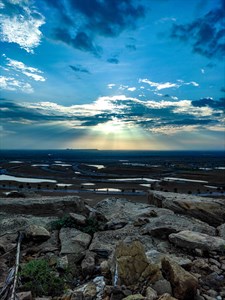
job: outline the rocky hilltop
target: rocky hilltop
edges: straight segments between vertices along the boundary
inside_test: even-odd
[[[152,191],[149,195],[149,204],[135,203],[125,199],[113,198],[108,198],[91,207],[81,198],[76,196],[28,198],[20,199],[10,198],[0,199],[0,299],[10,299],[13,289],[12,284],[14,277],[9,269],[15,267],[15,262],[19,252],[19,262],[18,278],[16,286],[16,298],[22,300],[48,300],[52,299],[65,300],[90,300],[94,299],[115,300],[157,300],[216,300],[225,299],[225,206],[224,200],[204,198],[175,193],[157,192]],[[17,246],[21,240],[21,247]]]

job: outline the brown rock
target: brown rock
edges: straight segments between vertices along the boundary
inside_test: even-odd
[[[198,280],[192,275],[188,272],[186,271],[176,263],[170,259],[166,257],[165,256],[162,260],[162,269],[163,271],[166,275],[172,286],[174,296],[180,300],[193,300],[197,292],[198,282]]]
[[[85,287],[84,292],[83,290],[84,299],[95,299],[97,292],[96,285],[93,283],[88,283]]]
[[[183,247],[189,249],[195,249],[197,248],[202,250],[222,252],[224,248],[225,242],[225,240],[221,238],[212,236],[206,234],[195,232],[189,230],[185,230],[178,233],[174,233],[169,235],[169,240],[175,244],[180,247]]]
[[[152,283],[156,281],[161,278],[161,274],[160,270],[158,266],[154,264],[150,264],[147,259],[143,245],[139,241],[135,241],[130,244],[126,244],[122,242],[117,245],[115,252],[115,278],[118,276],[118,280],[115,279],[115,284],[123,284],[129,287],[134,285],[139,284],[146,280]]]
[[[32,300],[33,299],[31,291],[26,291],[28,292],[24,292],[18,293],[16,294],[18,298],[18,300]]]
[[[133,294],[135,295],[130,295],[122,299],[125,300],[141,300],[146,298],[140,294]]]
[[[50,233],[44,227],[35,225],[29,225],[25,230],[25,235],[27,239],[40,240],[44,241],[49,239],[50,237]]]
[[[178,300],[178,299],[171,296],[170,294],[167,293],[163,294],[160,298],[159,296],[158,300]]]
[[[157,292],[153,289],[150,287],[149,286],[146,290],[146,296],[147,300],[153,300],[157,299],[158,295],[157,297]]]

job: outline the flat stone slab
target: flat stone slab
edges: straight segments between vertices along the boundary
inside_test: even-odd
[[[0,199],[0,212],[10,214],[18,214],[16,215],[26,214],[35,216],[62,216],[68,213],[75,212],[73,213],[81,212],[85,211],[85,206],[84,201],[79,196],[53,197],[41,197],[36,198],[30,198],[18,199],[10,198]]]
[[[216,235],[216,229],[206,223],[194,218],[186,216],[174,214],[168,214],[164,215],[161,215],[161,216],[150,219],[148,224],[147,224],[143,227],[142,232],[144,234],[149,234],[153,236],[161,238],[166,237],[170,234],[185,230],[189,230],[204,233],[211,235]]]
[[[180,247],[183,247],[189,249],[200,249],[210,251],[214,251],[223,252],[225,248],[225,240],[219,237],[216,237],[201,233],[200,233],[187,230],[186,231],[182,231],[178,233],[174,233],[169,235],[169,240],[176,245]]]

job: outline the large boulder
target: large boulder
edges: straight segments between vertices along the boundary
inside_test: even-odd
[[[171,214],[167,214],[154,218],[152,218],[147,225],[145,225],[142,231],[143,234],[149,234],[160,238],[167,237],[169,234],[178,232],[184,230],[190,230],[209,234],[210,235],[216,235],[216,231],[214,227],[211,226],[206,223],[194,218],[180,215]]]
[[[145,245],[146,249],[149,248],[154,248],[153,245],[153,241],[151,237],[147,235],[140,235],[139,230],[138,228],[132,225],[126,225],[126,226],[120,229],[114,230],[100,231],[95,233],[92,240],[90,247],[89,245],[89,250],[96,252],[98,255],[107,258],[112,256],[118,243],[118,242],[123,241],[129,240],[130,241],[139,240]]]
[[[145,254],[145,250],[143,245],[139,241],[135,241],[130,244],[127,244],[121,241],[117,246],[115,252],[114,278],[114,285],[126,285],[127,287],[140,285],[144,282],[154,283],[155,282],[162,277],[160,270],[158,266],[154,264],[150,264]]]
[[[155,191],[150,191],[148,198],[149,203],[157,206],[157,207],[170,209],[176,213],[190,215],[211,225],[216,227],[224,223],[225,223],[225,207],[223,199],[218,199],[202,197],[190,195],[167,192]]]
[[[174,233],[169,235],[169,240],[176,245],[180,247],[183,247],[189,249],[199,249],[209,251],[216,251],[220,252],[224,251],[225,241],[225,240],[219,237],[216,237],[201,233],[186,230],[178,233]]]
[[[192,300],[194,299],[197,292],[198,285],[198,281],[193,275],[186,271],[175,262],[168,258],[169,257],[164,257],[162,260],[162,272],[165,273],[167,278],[170,282],[172,286],[173,291],[173,295],[177,298],[181,300]]]
[[[81,232],[81,231],[74,228],[61,228],[59,236],[61,244],[61,255],[69,254],[73,254],[74,260],[78,261],[84,256],[84,252],[88,247],[91,241],[91,236],[88,234]]]
[[[132,222],[138,219],[138,217],[145,217],[150,218],[159,215],[172,214],[174,213],[170,210],[166,209],[160,209],[156,207],[147,204],[136,202],[132,202],[122,198],[108,198],[98,203],[95,207],[95,209],[105,215],[108,220],[113,220],[111,221],[120,220],[124,220]]]

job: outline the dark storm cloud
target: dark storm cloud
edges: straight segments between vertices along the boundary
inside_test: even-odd
[[[173,24],[171,36],[172,38],[176,38],[184,42],[189,42],[192,46],[193,52],[198,53],[209,58],[215,57],[219,59],[225,54],[225,44],[224,40],[225,30],[225,24],[224,20],[225,16],[225,11],[223,5],[223,0],[221,0],[221,5],[215,9],[210,11],[202,17],[197,19],[191,23],[186,24],[182,25],[177,24]]]
[[[96,113],[94,116],[84,115],[77,113],[72,114],[74,115],[69,115],[68,112],[64,113],[65,112],[55,111],[53,107],[53,109],[46,109],[35,107],[27,107],[23,105],[17,104],[14,102],[3,99],[0,103],[0,119],[3,120],[21,122],[27,121],[48,123],[54,121],[80,121],[83,126],[92,126],[112,120],[112,118],[116,116],[116,114],[107,113],[107,114],[100,113]]]
[[[54,35],[53,37],[57,40],[59,40],[75,48],[85,52],[90,52],[99,58],[102,52],[102,48],[99,46],[95,45],[95,44],[91,36],[84,32],[78,32],[75,37],[71,36],[69,32],[67,29],[57,28],[54,31]]]
[[[1,101],[0,106],[0,119],[3,120],[3,119],[11,121],[16,121],[20,122],[22,120],[32,121],[37,122],[41,121],[45,122],[46,121],[61,121],[65,120],[65,116],[62,114],[43,114],[43,109],[37,108],[36,109],[24,106],[16,103],[12,101],[10,101],[4,100],[6,101]],[[67,115],[66,119],[71,119]]]
[[[64,0],[55,1],[51,0],[42,0],[45,4],[46,10],[50,5],[55,13],[54,16],[55,27],[53,31],[53,38],[61,41],[79,50],[90,52],[97,56],[101,56],[101,48],[96,41],[98,36],[109,37],[116,37],[121,34],[124,30],[131,29],[135,29],[138,20],[145,15],[145,8],[141,5],[136,5],[135,0]],[[59,20],[58,24],[56,20]],[[57,19],[55,16],[57,14]]]
[[[91,74],[89,70],[85,68],[80,65],[74,65],[76,66],[70,65],[69,67],[75,72],[79,72],[84,73]]]
[[[36,111],[33,111],[23,107],[18,104],[17,104],[14,102],[5,100],[0,102],[0,116],[1,120],[5,119],[14,120],[26,119],[28,118],[30,120],[40,120],[42,117],[42,115]]]
[[[112,64],[118,64],[119,62],[118,58],[113,57],[108,59],[107,58],[107,62],[111,63]]]
[[[206,107],[206,106],[216,109],[225,109],[225,98],[221,98],[218,100],[217,101],[210,98],[203,98],[203,99],[192,101],[192,105],[195,107]]]

